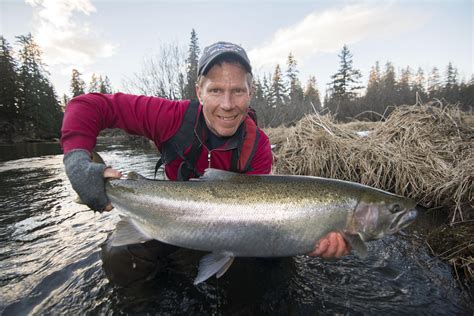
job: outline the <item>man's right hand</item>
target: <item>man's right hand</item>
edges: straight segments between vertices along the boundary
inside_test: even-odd
[[[112,209],[110,202],[105,193],[105,182],[104,178],[120,178],[121,176],[120,172],[114,169],[108,168],[105,164],[92,162],[90,154],[87,150],[79,149],[68,152],[63,158],[66,172],[73,188],[78,194],[81,200],[94,211],[108,211]]]

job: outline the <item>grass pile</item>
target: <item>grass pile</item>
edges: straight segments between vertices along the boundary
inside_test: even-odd
[[[425,208],[441,208],[447,210],[447,223],[450,228],[457,223],[472,223],[474,219],[473,204],[474,152],[474,115],[463,112],[453,105],[443,105],[437,102],[423,105],[397,106],[389,116],[380,122],[355,122],[338,125],[331,116],[310,115],[305,117],[294,126],[285,131],[281,128],[266,130],[275,149],[274,173],[285,174],[311,175],[352,181],[361,183],[415,199]],[[462,241],[467,243],[467,252],[463,252],[463,258],[472,265],[474,241],[473,233]],[[442,249],[436,254],[446,253],[447,249]],[[450,261],[455,255],[444,258]]]

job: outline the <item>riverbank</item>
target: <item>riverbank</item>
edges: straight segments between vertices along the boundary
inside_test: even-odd
[[[474,115],[460,111],[456,106],[433,104],[406,106],[399,106],[387,118],[379,122],[354,122],[346,124],[338,124],[329,116],[310,115],[304,118],[293,127],[270,129],[266,131],[275,147],[274,173],[312,175],[354,181],[413,198],[429,212],[436,212],[443,217],[442,224],[432,227],[426,237],[426,242],[430,245],[433,254],[450,263],[459,280],[472,284],[474,267],[474,221],[472,184],[474,172]]]

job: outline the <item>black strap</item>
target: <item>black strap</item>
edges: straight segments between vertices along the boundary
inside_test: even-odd
[[[199,106],[200,104],[198,100],[194,100],[190,102],[190,103],[184,115],[184,117],[180,127],[176,134],[172,136],[169,140],[163,143],[161,150],[161,157],[157,162],[155,166],[155,172],[154,177],[156,178],[157,170],[164,164],[169,163],[177,158],[179,156],[185,161],[184,152],[192,143],[195,137],[194,133],[194,129],[198,115]]]

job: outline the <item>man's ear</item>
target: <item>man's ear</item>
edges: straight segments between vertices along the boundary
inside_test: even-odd
[[[201,89],[199,85],[197,84],[196,83],[195,88],[196,95],[200,103],[202,103],[201,98]]]

